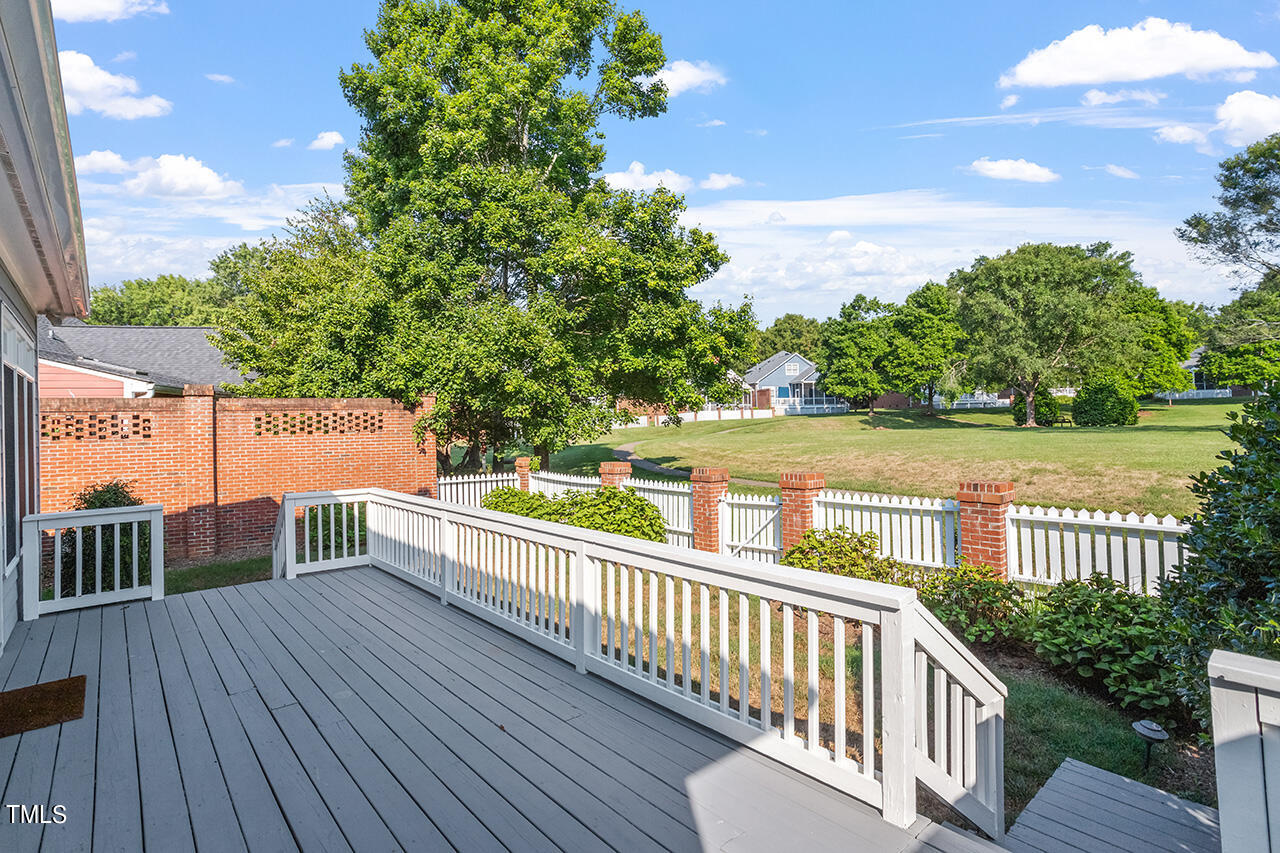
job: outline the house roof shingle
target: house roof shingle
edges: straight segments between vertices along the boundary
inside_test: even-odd
[[[58,327],[42,316],[38,318],[38,354],[40,358],[111,374],[148,381],[171,388],[179,389],[186,384],[236,385],[244,380],[239,371],[223,363],[223,354],[209,342],[208,336],[215,329],[202,327],[99,326],[71,320]]]

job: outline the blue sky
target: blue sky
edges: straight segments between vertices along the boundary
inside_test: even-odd
[[[1217,162],[1280,127],[1280,6],[1279,2],[936,3],[778,3],[701,1],[637,3],[664,38],[670,99],[666,115],[641,122],[607,121],[607,179],[619,186],[648,189],[660,182],[687,193],[687,222],[714,230],[733,261],[696,295],[734,302],[749,293],[764,321],[788,310],[827,317],[858,291],[897,300],[926,280],[1025,241],[1090,242],[1106,238],[1133,252],[1145,279],[1170,297],[1222,303],[1237,279],[1190,259],[1171,233],[1182,217],[1212,206]],[[195,3],[188,0],[53,0],[94,284],[167,272],[204,275],[208,258],[225,246],[277,232],[285,216],[323,190],[341,192],[341,151],[358,140],[359,124],[336,84],[339,68],[367,58],[361,32],[375,20],[377,3],[336,0]]]

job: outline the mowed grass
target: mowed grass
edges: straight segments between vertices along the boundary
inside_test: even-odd
[[[165,573],[165,594],[171,595],[270,579],[272,568],[270,555],[235,561],[168,569]]]
[[[1137,426],[1105,428],[1058,427],[1030,429],[1014,427],[1008,410],[973,410],[930,416],[917,411],[781,417],[763,420],[686,423],[680,426],[621,429],[596,442],[570,448],[552,459],[552,470],[591,474],[622,444],[632,445],[640,457],[671,467],[725,466],[735,477],[774,482],[783,471],[825,472],[829,488],[934,497],[954,496],[958,482],[971,479],[1013,480],[1018,503],[1182,516],[1196,508],[1188,487],[1192,475],[1218,466],[1216,455],[1231,446],[1223,432],[1229,411],[1238,411],[1247,399],[1184,402],[1143,406]]]

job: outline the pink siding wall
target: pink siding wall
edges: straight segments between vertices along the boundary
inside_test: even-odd
[[[67,369],[47,363],[39,365],[38,378],[38,394],[42,398],[93,397],[124,397],[124,385],[122,381],[105,376],[95,375]]]

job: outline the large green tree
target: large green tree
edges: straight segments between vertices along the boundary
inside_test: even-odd
[[[1027,426],[1036,426],[1032,402],[1036,387],[1079,384],[1085,377],[1107,373],[1125,374],[1133,369],[1144,324],[1126,309],[1140,283],[1128,252],[1113,252],[1109,243],[1100,243],[1087,247],[1029,243],[995,258],[979,257],[969,269],[956,270],[948,279],[948,287],[957,299],[957,320],[967,337],[965,369],[974,386],[988,388],[1012,388],[1027,397]]]
[[[820,342],[821,324],[818,320],[795,313],[786,313],[777,318],[766,328],[760,332],[756,353],[756,360],[760,361],[782,351],[799,354],[811,360],[816,358]]]
[[[893,348],[894,332],[892,321],[893,305],[858,293],[850,302],[843,305],[838,316],[823,322],[816,362],[821,372],[821,385],[825,393],[846,398],[854,406],[866,405],[870,413],[874,415],[874,401],[882,394],[893,389],[885,360]]]
[[[894,307],[889,314],[890,345],[883,358],[883,368],[890,388],[909,397],[924,396],[928,410],[933,411],[933,398],[942,386],[956,384],[955,375],[961,359],[960,348],[965,337],[956,315],[957,308],[954,297],[944,285],[929,282],[908,296],[902,305]]]
[[[1220,163],[1217,179],[1221,191],[1217,198],[1221,210],[1191,215],[1176,232],[1177,236],[1204,260],[1246,270],[1257,276],[1280,271],[1280,132],[1251,145],[1243,152]]]
[[[1202,371],[1219,383],[1247,386],[1257,388],[1280,381],[1280,273],[1271,273],[1265,276],[1257,288],[1240,292],[1236,299],[1220,308],[1215,315],[1207,333],[1206,351],[1201,354],[1199,365]]]
[[[1135,286],[1125,301],[1124,310],[1138,329],[1139,338],[1137,348],[1129,350],[1133,358],[1118,365],[1113,378],[1120,387],[1136,397],[1153,394],[1160,391],[1181,391],[1191,388],[1191,376],[1183,366],[1198,340],[1184,309],[1160,297],[1154,287]],[[1103,378],[1095,375],[1092,379]]]
[[[750,307],[705,309],[686,295],[687,288],[709,278],[727,259],[709,234],[679,225],[684,199],[663,189],[650,193],[617,192],[597,176],[606,158],[599,123],[607,116],[636,120],[665,110],[666,87],[655,75],[666,61],[660,40],[641,15],[598,0],[535,2],[387,0],[365,40],[373,59],[341,74],[342,89],[365,123],[358,151],[347,154],[349,208],[368,243],[367,271],[378,283],[355,297],[373,343],[354,360],[379,363],[370,380],[379,392],[410,400],[428,390],[438,394],[431,425],[444,444],[457,437],[494,447],[527,441],[543,454],[607,430],[619,399],[662,405],[672,412],[740,394],[726,379],[727,365],[742,360],[753,319]],[[228,336],[253,337],[243,349],[260,351],[282,331],[268,323],[228,329]],[[300,364],[271,364],[282,387],[308,386]],[[298,293],[298,300],[338,315],[348,308]],[[239,363],[262,374],[264,369],[251,358]],[[341,324],[316,317],[310,321],[334,328]],[[316,289],[327,295],[334,287],[316,282]]]

